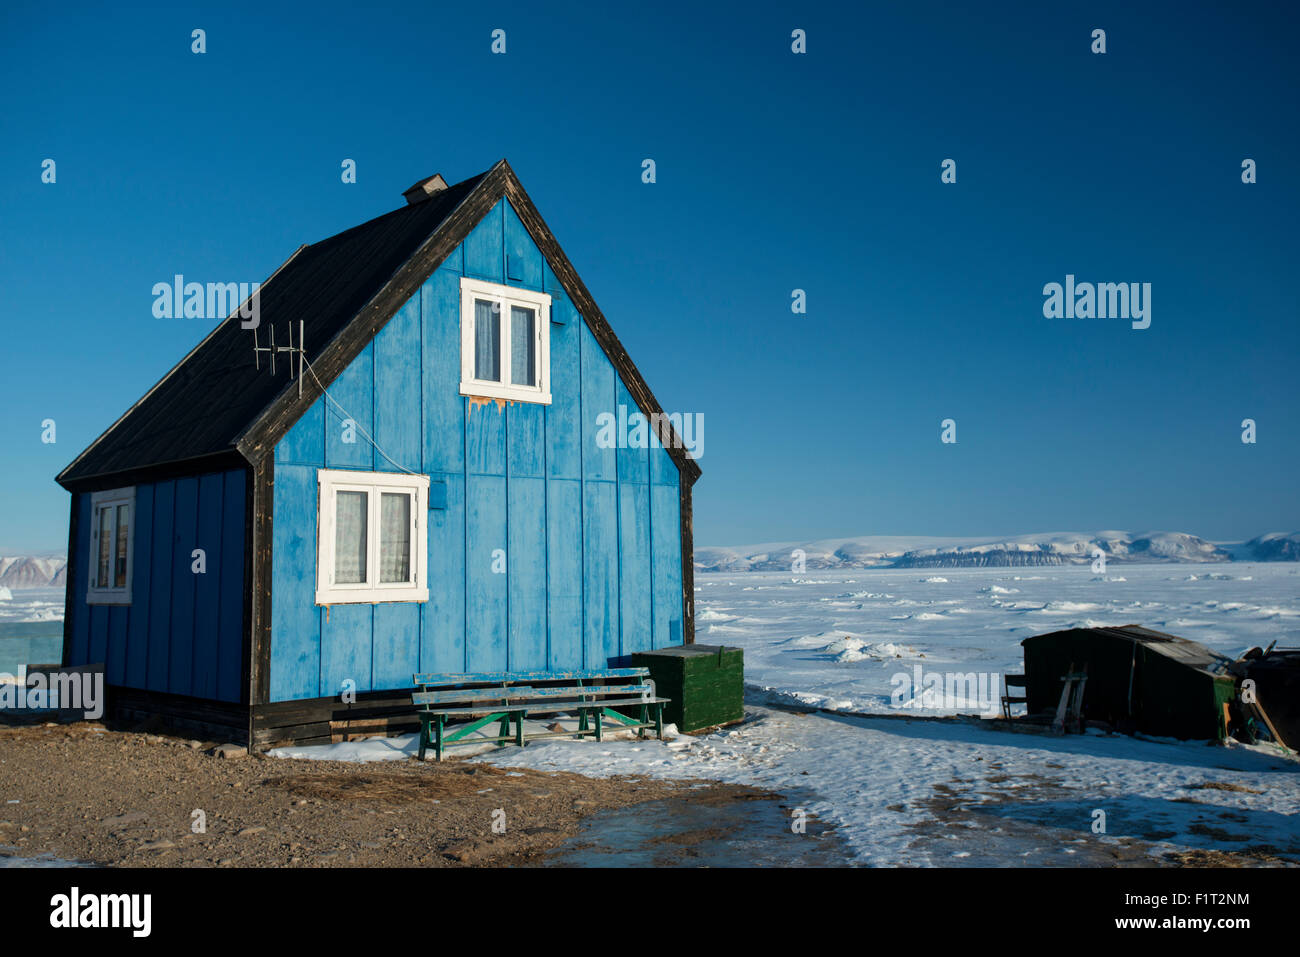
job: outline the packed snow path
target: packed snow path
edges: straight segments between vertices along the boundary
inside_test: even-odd
[[[487,753],[477,758],[500,766],[572,771],[593,776],[632,774],[669,778],[702,778],[748,784],[807,799],[803,810],[840,829],[858,863],[872,865],[1078,865],[1149,861],[1145,850],[1269,848],[1284,859],[1300,860],[1300,764],[1271,749],[1141,740],[1117,735],[1052,736],[999,730],[994,723],[806,714],[750,704],[745,724],[699,737],[681,736],[669,741],[551,741]],[[1104,834],[1093,831],[1104,820]]]

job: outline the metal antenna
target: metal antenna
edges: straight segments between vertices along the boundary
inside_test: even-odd
[[[292,356],[296,353],[298,357],[298,367],[297,374],[299,397],[302,393],[302,385],[303,367],[305,356],[304,341],[305,335],[304,322],[299,320],[299,343],[296,348],[293,343],[293,332],[292,325],[289,326],[289,346],[278,347],[275,351],[289,353],[291,362],[290,369],[290,378],[294,377],[292,361]]]
[[[253,328],[254,338],[255,368],[260,371],[260,353],[265,352],[269,353],[271,374],[275,376],[275,359],[276,349],[274,339],[274,326],[272,325],[270,329],[270,347],[259,347],[257,337],[257,327]]]
[[[275,362],[276,354],[281,352],[290,353],[290,378],[294,378],[292,355],[297,354],[297,366],[298,394],[302,396],[302,382],[305,364],[305,323],[301,319],[298,324],[299,329],[298,346],[294,346],[294,341],[292,325],[289,326],[289,345],[276,347],[275,343],[273,323],[270,328],[270,345],[266,347],[258,346],[257,327],[253,328],[254,338],[255,366],[260,372],[260,353],[267,352],[270,358],[270,370],[273,377],[276,373]]]

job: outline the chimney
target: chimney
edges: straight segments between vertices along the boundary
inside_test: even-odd
[[[425,201],[449,186],[440,174],[435,174],[422,180],[405,190],[403,194],[409,205],[415,205]]]

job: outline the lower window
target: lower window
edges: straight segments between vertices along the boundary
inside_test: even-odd
[[[132,517],[135,497],[134,487],[91,493],[90,563],[87,593],[87,604],[130,604],[133,555]]]
[[[422,475],[320,469],[316,604],[427,601],[428,595],[426,572],[426,526],[429,477]]]

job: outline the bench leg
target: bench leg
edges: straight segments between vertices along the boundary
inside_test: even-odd
[[[638,739],[644,739],[645,735],[646,726],[648,722],[648,705],[642,704],[640,708],[640,721],[641,727],[638,728]]]
[[[655,703],[655,722],[657,738],[662,741],[663,737],[663,720],[662,713],[663,707],[662,703]]]
[[[444,716],[440,714],[436,716],[436,733],[435,748],[437,761],[441,762],[443,756],[444,744],[443,742]]]
[[[595,737],[598,742],[603,741],[603,729],[602,712],[600,708],[594,709]]]
[[[523,722],[526,712],[515,712],[516,725],[515,742],[517,746],[524,747],[526,746],[523,730]]]
[[[428,739],[429,720],[427,715],[420,715],[419,745],[418,758],[422,763],[425,759]]]
[[[509,737],[510,733],[510,715],[508,712],[502,716],[499,729],[498,737],[503,739]],[[499,740],[497,743],[498,748],[505,747],[507,743],[503,740]]]

